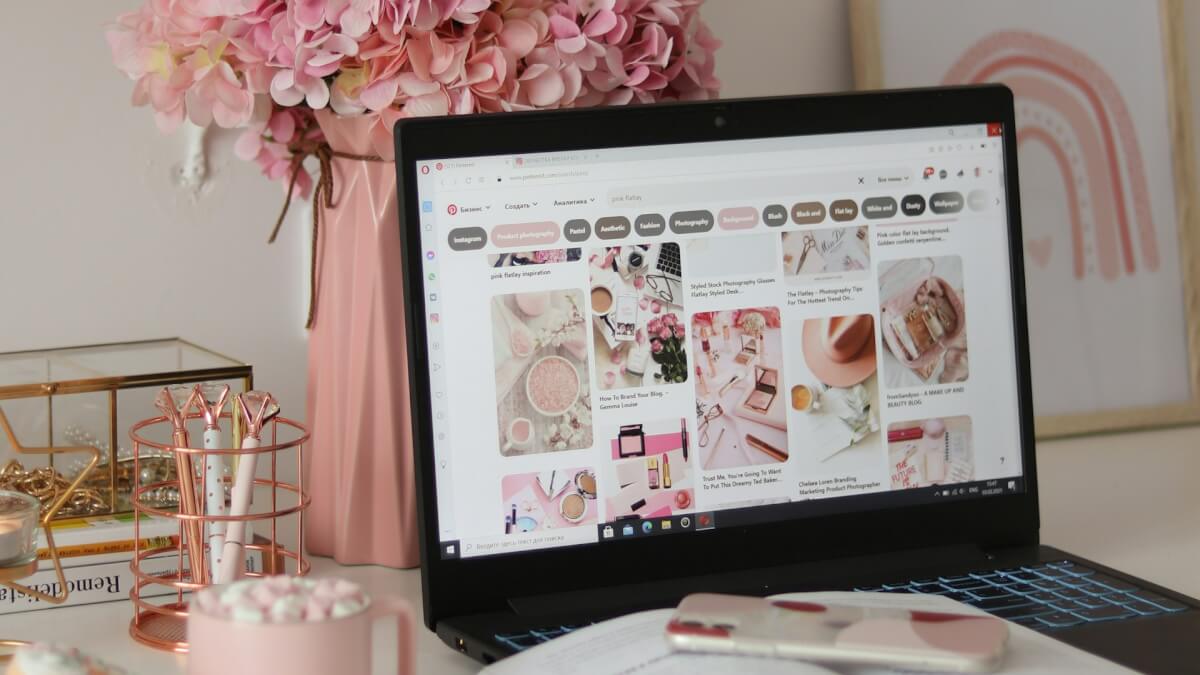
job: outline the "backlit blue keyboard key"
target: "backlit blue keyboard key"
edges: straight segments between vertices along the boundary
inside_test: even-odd
[[[1081,624],[1083,620],[1073,615],[1061,612],[1057,612],[1036,617],[1037,621],[1050,628],[1061,628]]]
[[[1070,561],[996,570],[975,570],[966,575],[954,575],[911,582],[896,582],[874,587],[860,587],[855,590],[882,590],[886,592],[914,592],[939,594],[971,605],[996,615],[1039,630],[1052,630],[1091,622],[1110,621],[1186,610],[1186,605],[1161,595],[1140,589],[1133,584]]]
[[[1128,594],[1132,597],[1150,603],[1168,612],[1174,612],[1186,610],[1187,606],[1174,600],[1165,597],[1148,591],[1136,591]]]

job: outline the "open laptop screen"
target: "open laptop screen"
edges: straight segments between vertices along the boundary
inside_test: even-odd
[[[1012,289],[1000,124],[972,125],[421,161],[417,173],[432,407],[438,535],[442,558],[473,557],[656,536],[695,536],[692,531],[1023,491]]]

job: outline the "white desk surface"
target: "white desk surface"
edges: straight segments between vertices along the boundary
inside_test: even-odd
[[[1200,489],[1200,428],[1187,428],[1039,443],[1039,464],[1043,542],[1200,598]],[[35,640],[57,639],[141,675],[183,672],[185,658],[148,649],[133,642],[127,633],[131,610],[127,602],[0,616],[1,637]],[[314,560],[314,574],[342,576],[363,584],[375,594],[394,592],[410,598],[419,616],[420,580],[417,570],[400,571],[374,567],[341,567],[326,559]],[[447,648],[430,632],[421,628],[417,640],[418,673],[475,673],[479,665]],[[380,655],[388,651],[386,643],[375,648]],[[387,634],[384,626],[376,634]]]

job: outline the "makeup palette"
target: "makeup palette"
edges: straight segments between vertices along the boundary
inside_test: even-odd
[[[642,424],[621,425],[618,436],[618,454],[620,458],[632,457],[645,455],[645,436]]]
[[[753,382],[733,412],[739,417],[786,431],[786,410],[787,406],[784,402],[784,397],[780,395],[780,376],[779,369],[757,365],[753,367]]]
[[[755,366],[755,380],[754,387],[743,401],[741,406],[760,413],[767,413],[777,400],[778,370],[771,368]]]
[[[585,518],[587,511],[587,503],[584,497],[577,492],[570,492],[562,497],[559,503],[559,510],[563,518],[572,523],[577,523]]]
[[[583,470],[575,474],[574,482],[577,492],[586,499],[595,499],[597,495],[597,491],[595,474],[589,470]]]
[[[734,359],[736,363],[744,365],[749,363],[758,357],[759,351],[757,339],[754,336],[740,335],[741,349]]]

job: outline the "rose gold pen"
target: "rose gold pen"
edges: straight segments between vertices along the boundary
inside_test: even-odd
[[[196,384],[194,398],[195,404],[199,409],[204,421],[204,450],[215,450],[221,447],[222,434],[219,424],[221,415],[230,393],[230,386],[211,383]],[[205,456],[204,476],[204,514],[211,516],[224,516],[226,512],[224,482],[225,459],[223,455],[209,454]],[[219,520],[206,523],[204,527],[204,537],[208,544],[209,583],[220,583],[218,576],[219,564],[224,542],[225,523]]]
[[[253,390],[236,395],[234,405],[239,408],[245,424],[241,450],[252,450],[259,447],[261,434],[265,423],[279,414],[279,407],[270,393]],[[244,562],[246,539],[246,520],[230,520],[227,525],[219,569],[216,575],[221,583],[230,583],[245,575]],[[240,456],[230,499],[229,516],[243,517],[248,515],[252,499],[257,461],[257,453],[249,452]]]
[[[187,413],[193,404],[194,389],[185,385],[174,385],[162,389],[156,397],[155,404],[164,414],[173,427],[172,441],[176,448],[190,448],[187,426]],[[196,497],[193,460],[189,454],[176,451],[175,455],[180,494],[179,511],[186,515],[198,515],[199,507]],[[183,524],[192,583],[207,583],[204,573],[203,552],[205,547],[199,520],[185,519]]]

